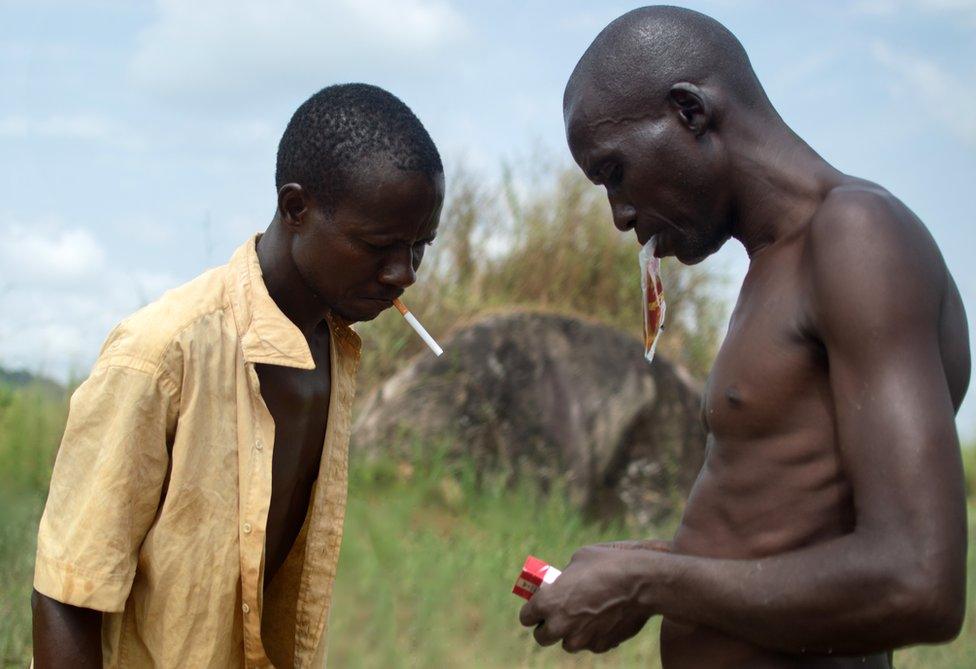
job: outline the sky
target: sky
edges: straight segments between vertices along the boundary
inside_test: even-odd
[[[389,88],[415,110],[441,150],[449,175],[462,164],[492,182],[505,163],[518,170],[541,148],[568,163],[561,113],[562,87],[579,57],[605,23],[640,4],[609,1],[293,0],[165,0],[137,2],[102,0],[0,0],[0,366],[29,369],[63,379],[86,374],[110,328],[138,307],[227,258],[247,236],[266,227],[275,210],[274,159],[278,139],[295,107],[319,88],[336,82],[363,81]],[[717,17],[742,41],[774,105],[794,130],[839,170],[881,183],[914,210],[931,230],[965,299],[971,333],[976,331],[976,226],[972,202],[976,189],[976,0],[823,0],[815,3],[766,0],[710,0],[680,4]],[[707,262],[739,283],[748,263],[742,248],[733,242]],[[976,439],[976,399],[967,400],[958,422],[965,439]]]

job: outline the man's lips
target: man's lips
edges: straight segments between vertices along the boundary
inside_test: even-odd
[[[674,249],[671,243],[671,238],[666,236],[661,233],[656,234],[657,240],[654,253],[655,257],[662,258],[674,255]]]
[[[641,246],[645,245],[651,239],[656,236],[660,240],[662,230],[658,229],[657,230],[635,227],[634,230],[638,241]]]
[[[673,254],[671,245],[663,233],[665,231],[657,231],[650,233],[645,233],[635,229],[638,243],[642,247],[648,243],[652,238],[656,238],[654,256],[658,258],[662,258]]]
[[[660,234],[664,231],[661,227],[656,227],[644,224],[645,225],[635,225],[633,229],[638,240],[641,246],[645,245],[652,237],[657,236],[660,238]]]
[[[372,298],[367,297],[363,298],[359,298],[364,301],[385,308],[392,306],[392,299],[378,298]]]
[[[385,294],[373,296],[362,296],[360,299],[383,302],[390,304],[396,299],[400,297],[403,293],[402,289],[397,291]]]

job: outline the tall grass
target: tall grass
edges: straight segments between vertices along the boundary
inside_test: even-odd
[[[558,489],[543,497],[530,485],[511,490],[501,481],[477,484],[473,463],[449,463],[442,457],[423,457],[412,463],[356,462],[352,468],[350,498],[330,632],[330,663],[338,667],[533,667],[596,666],[596,660],[537,647],[529,631],[518,624],[517,613],[523,602],[510,592],[525,556],[531,553],[558,564],[565,563],[579,545],[621,538],[629,533],[619,525],[603,527],[585,522]],[[658,666],[656,623],[639,640],[614,654],[621,666]]]
[[[30,630],[29,599],[32,588],[32,578],[37,525],[46,495],[52,465],[66,416],[66,398],[47,387],[37,385],[14,390],[0,386],[0,665],[5,666],[24,666],[30,655]]]
[[[472,463],[451,463],[435,455],[405,463],[353,461],[350,472],[349,505],[331,622],[330,647],[331,667],[606,667],[659,666],[656,620],[632,641],[605,656],[567,655],[557,648],[536,648],[529,632],[516,623],[520,601],[509,592],[518,569],[528,552],[561,565],[579,545],[631,536],[628,528],[587,523],[557,490],[543,496],[530,486],[507,491],[500,482],[476,485]],[[65,399],[29,388],[4,392],[0,410],[0,667],[25,667],[30,658],[30,596],[33,567],[35,533],[65,415]],[[910,649],[896,654],[898,669],[960,669],[972,667],[976,651],[976,551],[969,551],[968,616],[962,636],[950,645]],[[971,536],[976,536],[976,509],[970,508]],[[671,528],[662,528],[657,536],[668,536]],[[970,456],[966,464],[974,468],[976,460]]]
[[[437,456],[398,464],[391,461],[353,462],[349,503],[330,631],[330,665],[340,667],[661,667],[658,646],[659,618],[652,621],[637,637],[607,655],[568,655],[558,647],[540,649],[516,618],[521,601],[509,592],[524,557],[530,553],[561,566],[580,545],[634,536],[627,527],[587,524],[558,491],[541,496],[532,485],[506,491],[502,483],[477,486],[471,463],[449,463]],[[960,638],[948,645],[917,647],[895,653],[897,669],[972,669],[976,648],[976,552],[969,551],[968,616]],[[970,533],[976,532],[976,508],[970,507]],[[660,528],[656,536],[670,536],[670,528]]]
[[[962,452],[967,497],[976,502],[976,442],[967,445],[969,447],[963,447]]]

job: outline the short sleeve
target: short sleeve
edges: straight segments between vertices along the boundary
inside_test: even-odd
[[[140,546],[156,515],[169,463],[168,442],[174,434],[178,411],[175,384],[149,367],[102,360],[71,398],[66,428],[54,467],[46,506],[39,526],[34,584],[36,591],[63,603],[107,612],[122,611],[134,579]]]

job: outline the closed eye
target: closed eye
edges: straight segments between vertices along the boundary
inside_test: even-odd
[[[610,163],[601,168],[601,179],[606,186],[616,186],[621,182],[623,174],[623,169],[619,163]]]

